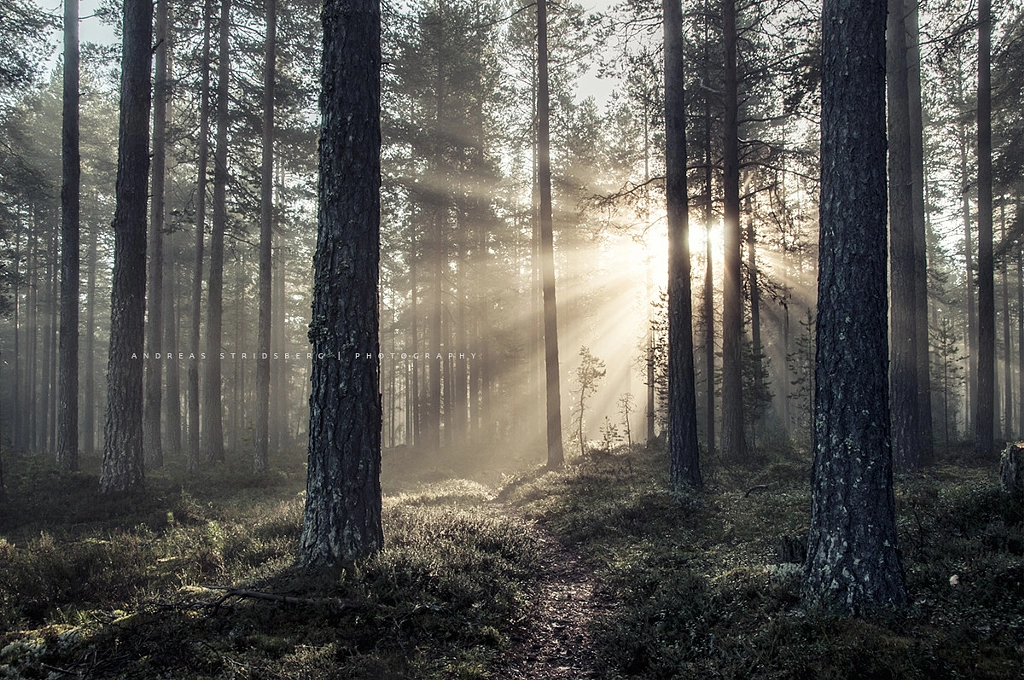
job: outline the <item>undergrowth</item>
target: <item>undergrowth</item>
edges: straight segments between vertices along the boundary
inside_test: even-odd
[[[604,614],[588,623],[601,677],[686,678],[874,679],[1019,678],[1024,660],[1023,509],[998,491],[993,469],[947,465],[896,480],[899,529],[911,607],[869,618],[835,618],[799,602],[800,568],[780,547],[798,543],[809,522],[808,461],[791,450],[746,467],[709,466],[708,489],[700,493],[669,493],[664,452],[633,448],[578,460],[561,471],[489,469],[470,451],[450,460],[418,459],[412,450],[385,454],[385,551],[333,574],[310,576],[293,567],[302,514],[304,472],[300,458],[282,462],[277,473],[257,480],[230,463],[188,483],[175,467],[150,476],[146,494],[112,500],[97,493],[96,467],[69,475],[24,455],[7,458],[9,499],[0,516],[0,677],[503,678],[524,620],[529,622],[537,572],[546,569],[536,531],[527,530],[521,518],[536,522],[592,568]],[[224,596],[228,586],[295,598],[291,603]]]
[[[491,503],[490,489],[464,479],[434,483],[385,498],[384,523],[386,550],[335,574],[312,577],[293,567],[304,501],[298,480],[282,477],[230,486],[221,479],[196,482],[186,491],[158,476],[151,479],[145,496],[114,501],[95,494],[96,476],[53,472],[24,459],[16,462],[24,472],[10,487],[12,499],[0,527],[0,677],[27,678],[57,676],[146,678],[159,677],[270,677],[436,678],[482,677],[509,641],[505,625],[524,616],[531,573],[538,568],[536,547],[530,536],[508,524]],[[298,598],[300,605],[231,597],[217,605],[225,586]],[[48,499],[38,492],[41,477],[67,493]],[[54,521],[34,513],[52,510]]]
[[[839,618],[806,607],[799,602],[800,565],[783,562],[779,546],[785,539],[805,534],[809,521],[809,461],[794,457],[766,461],[757,468],[718,469],[708,491],[698,494],[669,494],[664,452],[634,451],[597,462],[589,460],[558,473],[526,473],[510,480],[503,494],[509,501],[576,548],[593,566],[608,598],[619,603],[608,617],[594,623],[605,677],[683,678],[912,679],[1024,677],[1024,571],[1022,567],[1022,508],[999,491],[993,470],[940,466],[917,476],[897,479],[897,500],[901,545],[912,606],[869,619]]]

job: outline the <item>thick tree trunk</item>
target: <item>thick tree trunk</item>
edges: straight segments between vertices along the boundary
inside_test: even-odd
[[[1024,446],[1020,443],[1009,443],[1001,455],[999,468],[1000,486],[1003,491],[1018,499],[1024,494]]]
[[[258,334],[257,344],[259,354],[257,358],[255,426],[255,441],[253,463],[253,472],[258,475],[265,474],[269,468],[270,375],[272,302],[272,246],[274,165],[273,160],[274,136],[274,98],[276,55],[276,0],[266,0],[266,30],[264,64],[263,123],[263,142],[261,172],[261,202],[258,293],[259,301]]]
[[[668,300],[668,446],[670,462],[670,484],[674,489],[702,487],[698,447],[692,325],[691,268],[688,238],[688,201],[686,181],[687,154],[685,128],[684,60],[681,4],[679,0],[662,0],[665,62],[666,190],[669,245]]]
[[[110,345],[107,375],[108,384],[104,452],[100,481],[101,492],[114,493],[140,490],[144,483],[142,408],[143,398],[143,363],[139,354],[143,346],[146,278],[146,219],[149,167],[149,123],[151,96],[152,3],[140,0],[127,0],[124,6],[122,64],[116,205],[114,221],[115,246],[112,285]]]
[[[886,61],[887,67],[888,123],[889,214],[891,261],[891,296],[890,325],[891,345],[890,388],[892,423],[892,452],[896,466],[904,470],[919,468],[920,436],[917,372],[917,341],[916,320],[914,223],[912,197],[910,112],[907,66],[905,8],[902,0],[889,0]]]
[[[79,282],[80,186],[81,174],[79,144],[79,16],[78,0],[65,0],[64,17],[64,47],[61,206],[62,204],[59,376],[58,439],[56,449],[57,462],[67,470],[78,469],[79,442],[78,433],[79,365],[78,351],[79,329]]]
[[[158,0],[156,4],[155,65],[153,104],[152,173],[148,279],[146,344],[152,360],[145,362],[144,446],[147,466],[159,469],[163,464],[163,451],[161,435],[163,352],[163,299],[164,291],[163,276],[164,266],[163,237],[165,210],[166,137],[169,92],[168,69],[168,26],[169,0]]]
[[[547,464],[549,468],[562,467],[564,460],[561,429],[560,385],[557,328],[557,314],[553,238],[550,148],[550,117],[547,32],[547,0],[537,0],[538,44],[538,170],[540,197],[540,226],[541,260],[543,295],[547,424]]]
[[[723,315],[722,328],[722,426],[721,447],[723,458],[737,463],[745,457],[744,408],[742,376],[742,333],[741,233],[739,215],[738,95],[736,5],[734,0],[723,0],[723,29],[725,56],[724,96],[725,103],[724,122],[724,166],[723,179],[724,201]]]
[[[209,122],[209,104],[210,84],[212,0],[204,0],[203,27],[202,80],[200,96],[200,114],[199,137],[197,141],[198,169],[196,200],[195,255],[192,289],[192,302],[190,336],[191,357],[188,366],[188,424],[189,442],[186,460],[186,473],[192,476],[198,472],[201,449],[200,426],[200,389],[199,368],[203,353],[200,340],[202,289],[206,217]]]
[[[326,0],[323,11],[322,123],[320,141],[319,233],[315,259],[313,314],[309,333],[314,352],[309,429],[309,465],[304,522],[300,545],[300,560],[307,568],[320,569],[366,556],[382,549],[380,466],[381,406],[379,391],[378,289],[380,218],[380,9],[378,0]]]
[[[230,59],[229,48],[230,20],[230,0],[221,0],[218,77],[216,113],[216,140],[214,158],[214,187],[207,316],[206,363],[204,375],[202,416],[203,422],[202,443],[207,461],[223,461],[225,456],[222,404],[222,375],[220,354],[222,350],[223,320],[224,241],[227,219],[226,193],[228,178],[227,160]]]
[[[977,113],[978,137],[978,404],[975,428],[975,452],[980,457],[991,458],[994,454],[995,382],[994,352],[995,348],[992,186],[991,93],[990,57],[991,43],[991,0],[979,0],[978,96]]]
[[[804,586],[804,598],[841,612],[854,612],[880,605],[905,603],[906,597],[896,532],[888,403],[886,278],[885,1],[825,0],[823,8],[821,147],[821,182],[817,342],[813,444],[812,508]]]

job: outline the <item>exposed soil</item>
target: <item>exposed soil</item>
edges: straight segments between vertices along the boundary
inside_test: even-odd
[[[542,555],[542,565],[531,593],[529,612],[523,619],[513,625],[513,638],[500,666],[499,677],[511,680],[524,679],[562,679],[599,677],[596,665],[597,655],[594,642],[594,626],[607,614],[612,604],[598,582],[592,569],[539,523],[523,518],[514,508],[504,508],[509,517],[522,525],[524,530],[533,534]]]

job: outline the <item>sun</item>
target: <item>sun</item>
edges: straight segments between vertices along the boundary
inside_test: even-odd
[[[708,225],[702,221],[692,220],[689,227],[688,241],[691,258],[705,259],[709,240],[710,244],[712,261],[716,263],[722,260],[724,245],[723,225],[721,221],[713,221]]]

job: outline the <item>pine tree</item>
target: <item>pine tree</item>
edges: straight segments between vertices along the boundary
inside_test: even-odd
[[[307,492],[299,560],[309,569],[322,569],[372,554],[383,547],[380,476],[381,454],[381,404],[379,392],[379,337],[378,286],[380,247],[380,67],[380,6],[378,0],[327,0],[322,13],[323,35],[318,241],[315,255],[313,314],[309,334],[316,358],[313,364],[310,412]]]

